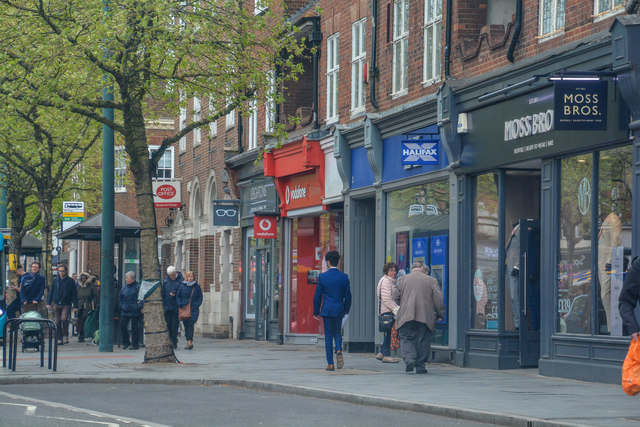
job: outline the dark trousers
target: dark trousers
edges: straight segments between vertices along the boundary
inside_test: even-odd
[[[410,321],[405,323],[398,330],[401,343],[401,355],[406,365],[410,361],[414,361],[417,369],[424,369],[426,363],[430,353],[432,331],[423,323],[415,321]]]
[[[139,339],[139,332],[140,316],[129,316],[121,315],[120,322],[120,329],[122,340],[123,346],[127,346],[138,347]],[[131,321],[131,340],[129,334],[128,327],[129,321]]]
[[[341,329],[342,317],[323,317],[325,341],[326,358],[329,365],[333,365],[333,358],[334,340],[335,342],[335,351],[342,351],[342,340]]]
[[[15,318],[20,316],[21,308],[21,302],[19,297],[17,297],[11,302],[7,308],[7,317],[8,319]]]
[[[61,305],[53,304],[54,320],[56,324],[58,333],[58,339],[63,339],[64,336],[68,341],[69,331],[69,317],[71,306],[69,305]]]
[[[167,324],[168,333],[172,343],[174,346],[177,345],[178,339],[177,341],[177,336],[179,325],[178,310],[168,310],[164,312],[165,320]]]
[[[384,333],[384,336],[383,341],[380,348],[380,353],[384,356],[390,356],[391,352],[390,346],[391,340],[391,331],[389,331]],[[387,313],[383,313],[381,314],[385,314]]]
[[[185,331],[185,337],[187,341],[191,341],[193,340],[194,328],[195,322],[191,320],[185,320],[184,319],[183,324]]]
[[[80,339],[84,339],[84,323],[86,319],[85,318],[86,315],[88,310],[86,310],[83,308],[79,308],[78,310],[76,327],[78,334],[78,338]]]

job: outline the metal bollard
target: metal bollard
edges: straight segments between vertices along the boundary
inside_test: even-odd
[[[229,338],[233,339],[233,318],[231,315],[229,318]]]

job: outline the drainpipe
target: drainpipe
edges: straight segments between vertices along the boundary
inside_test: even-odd
[[[634,14],[636,6],[637,6],[638,2],[638,0],[631,0],[626,6],[626,10],[627,14]]]
[[[238,131],[238,141],[237,139],[238,147],[238,153],[242,153],[243,152],[242,141],[243,135],[242,114],[239,110],[238,113],[237,121]]]
[[[378,8],[378,4],[377,0],[372,0],[371,6],[372,8],[372,34],[371,51],[372,49],[371,57],[370,84],[370,103],[374,108],[378,109],[379,107],[376,97],[375,87],[376,79],[378,76],[378,70],[376,66],[377,35]]]
[[[520,36],[522,27],[522,0],[518,0],[516,4],[516,21],[512,38],[506,56],[509,61],[513,63],[514,61],[514,54],[515,48]]]
[[[314,24],[314,31],[312,35],[312,43],[315,45],[316,49],[313,56],[313,112],[312,110],[313,118],[313,129],[319,129],[318,112],[318,104],[319,90],[318,86],[319,82],[319,70],[320,48],[322,37],[319,18],[313,18]]]
[[[450,76],[450,65],[451,61],[450,59],[451,49],[452,17],[452,0],[447,0],[446,5],[446,13],[445,36],[444,63],[444,71],[445,79],[448,79]]]

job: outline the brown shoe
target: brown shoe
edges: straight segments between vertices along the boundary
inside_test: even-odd
[[[376,359],[379,360],[381,360],[382,361],[384,357],[385,356],[381,353],[379,353],[376,355]]]
[[[392,357],[388,356],[384,356],[382,360],[383,363],[399,363],[400,360],[401,359]]]
[[[326,369],[326,371],[334,371],[335,369],[334,370],[334,366],[333,364],[329,364]]]
[[[342,351],[338,351],[336,354],[337,366],[338,369],[342,369],[344,365],[344,360],[343,356]]]

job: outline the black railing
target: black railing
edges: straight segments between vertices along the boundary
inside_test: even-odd
[[[3,368],[8,366],[12,371],[16,370],[18,339],[20,332],[20,325],[26,323],[39,323],[40,331],[39,340],[40,362],[40,366],[44,368],[44,357],[45,337],[48,337],[48,369],[57,370],[57,354],[58,350],[57,345],[58,341],[56,324],[52,320],[41,318],[14,318],[8,320],[3,329]],[[7,340],[8,342],[9,357],[7,359]],[[9,335],[6,334],[8,329]]]

